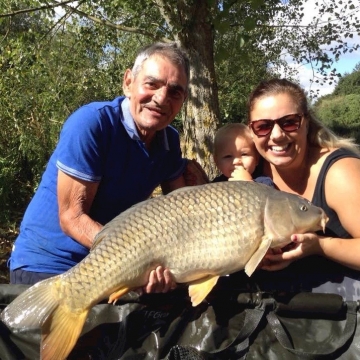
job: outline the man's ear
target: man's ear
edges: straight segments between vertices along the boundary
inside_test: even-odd
[[[131,69],[127,69],[124,74],[123,83],[123,89],[124,95],[129,98],[130,98],[132,85],[133,81],[133,75]]]

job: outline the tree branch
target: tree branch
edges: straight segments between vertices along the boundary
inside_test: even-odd
[[[49,9],[59,6],[61,6],[65,5],[69,3],[75,2],[75,0],[68,0],[66,1],[58,3],[59,2],[57,2],[53,4],[48,4],[40,7],[34,8],[23,9],[19,10],[9,13],[4,14],[0,14],[0,18],[9,17],[24,13],[29,13],[42,10]]]
[[[138,34],[153,38],[153,33],[141,30],[141,29],[129,27],[117,24],[114,23],[106,19],[102,19],[95,16],[91,15],[67,5],[68,4],[63,4],[62,7],[66,8],[80,16],[84,17],[96,23],[100,24],[126,32]],[[170,40],[166,38],[162,38],[161,40],[165,42],[169,42]]]
[[[75,0],[67,0],[62,2],[58,2],[53,0],[52,4],[48,4],[40,7],[23,9],[19,10],[9,13],[4,14],[0,14],[0,18],[11,17],[24,13],[29,13],[42,10],[51,9],[59,6],[64,8],[82,17],[84,17],[96,23],[100,24],[126,32],[143,35],[147,37],[154,38],[153,33],[142,30],[138,28],[134,28],[116,24],[106,19],[102,19],[92,15],[86,13],[73,7],[68,5],[69,4],[75,2]],[[169,38],[162,38],[161,41],[166,42],[170,42]]]

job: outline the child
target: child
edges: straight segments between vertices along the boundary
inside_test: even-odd
[[[260,155],[258,153],[252,140],[249,128],[245,124],[239,123],[230,123],[220,128],[217,132],[214,139],[214,151],[213,155],[215,163],[218,168],[223,174],[215,178],[212,182],[241,180],[256,181],[274,187],[272,180],[268,177],[261,176],[253,179],[252,175],[255,171],[260,159]]]

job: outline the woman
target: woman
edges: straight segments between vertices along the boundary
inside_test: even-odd
[[[350,140],[339,138],[314,117],[308,106],[305,92],[297,85],[284,79],[274,79],[259,84],[250,95],[248,102],[248,118],[252,136],[258,151],[263,158],[263,175],[271,177],[279,190],[301,195],[324,209],[329,217],[325,234],[296,234],[292,236],[293,246],[266,255],[262,266],[264,270],[282,270],[276,274],[263,271],[258,272],[257,277],[268,290],[280,289],[285,290],[338,293],[348,300],[358,300],[360,296],[360,160],[358,147]]]

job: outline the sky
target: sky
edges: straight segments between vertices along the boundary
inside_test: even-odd
[[[301,85],[309,94],[311,89],[313,91],[319,90],[319,96],[321,96],[332,93],[335,87],[336,83],[335,81],[332,85],[326,84],[321,85],[314,83],[309,82],[313,77],[313,72],[310,66],[306,66],[297,64],[295,64],[289,60],[287,62],[295,69],[297,70],[298,75],[298,79]],[[360,63],[360,49],[355,52],[343,54],[340,57],[338,62],[334,63],[332,68],[336,68],[339,73],[343,75],[346,73],[351,73],[354,69],[356,64]],[[304,2],[305,12],[304,10],[305,15],[303,19],[303,24],[309,24],[313,17],[317,15],[314,8],[314,0],[307,0]],[[353,39],[346,38],[348,39],[344,40],[349,43],[360,44],[360,36],[355,34]],[[322,18],[318,17],[320,21],[324,21],[328,20],[329,14]],[[342,0],[335,0],[340,2]],[[329,49],[332,46],[328,46]]]
[[[308,91],[313,90],[319,89],[319,96],[321,96],[332,93],[336,85],[336,81],[330,85],[328,84],[319,85],[310,83],[310,79],[312,78],[312,70],[308,67],[303,66],[298,68],[298,78],[302,87]],[[340,57],[339,61],[333,64],[333,65],[342,76],[346,73],[351,73],[354,69],[356,64],[360,62],[360,54],[359,49],[356,54],[357,58],[355,56],[351,56],[351,54],[345,54]]]

